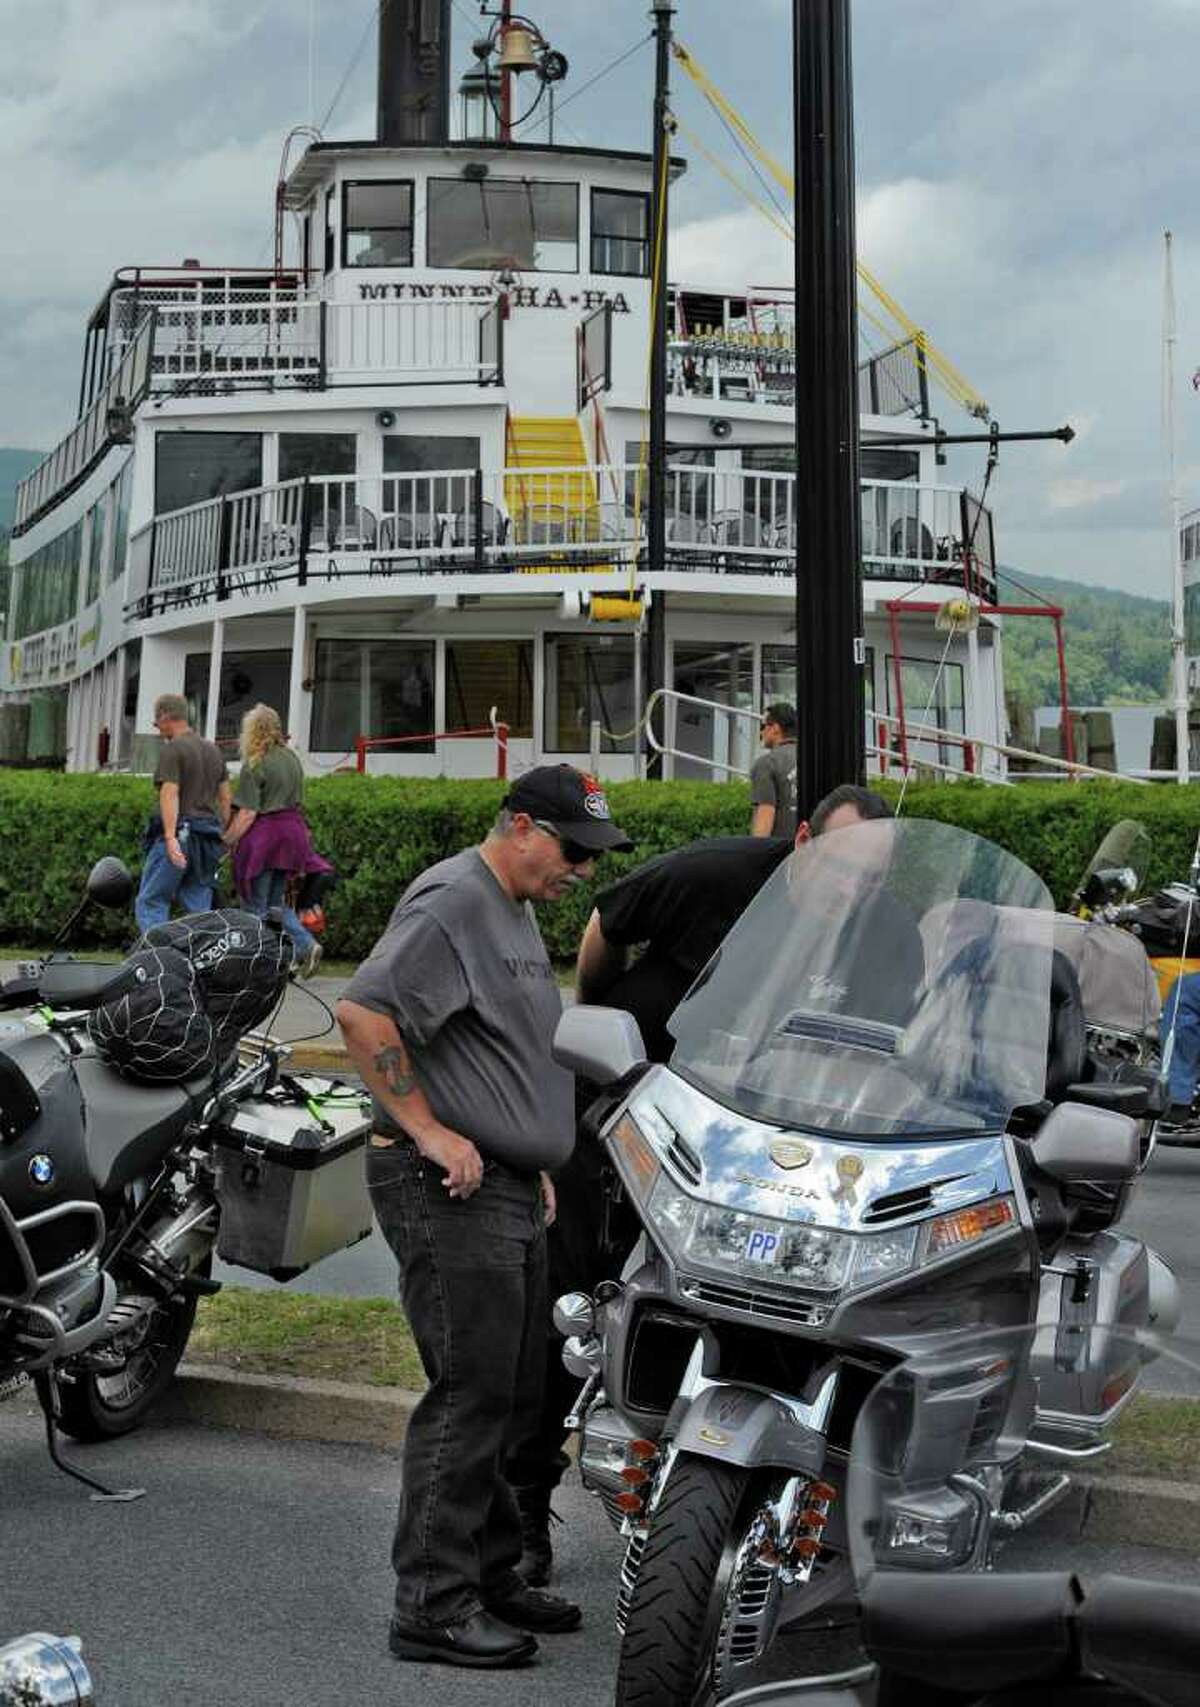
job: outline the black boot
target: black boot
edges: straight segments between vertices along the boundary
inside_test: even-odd
[[[542,1588],[549,1582],[553,1558],[549,1529],[551,1519],[561,1521],[551,1509],[552,1489],[545,1485],[514,1487],[521,1518],[522,1553],[517,1569],[526,1584],[534,1588]]]

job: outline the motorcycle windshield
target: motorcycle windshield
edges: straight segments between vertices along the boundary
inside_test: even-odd
[[[1036,874],[998,847],[954,826],[926,820],[882,820],[827,833],[794,852],[760,891],[672,1016],[673,1070],[724,1105],[759,1119],[816,1132],[882,1139],[898,1134],[932,1136],[1001,1130],[1015,1106],[1038,1102],[1045,1093],[1054,917],[1050,895]]]
[[[1144,892],[1151,859],[1152,845],[1149,833],[1138,820],[1126,819],[1114,824],[1105,835],[1081,876],[1075,894],[1081,897],[1092,875],[1097,871],[1127,869],[1133,876],[1127,887],[1129,894],[1138,896]]]

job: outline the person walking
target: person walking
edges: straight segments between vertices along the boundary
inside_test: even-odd
[[[763,714],[761,739],[764,751],[756,760],[751,770],[752,836],[794,838],[798,824],[796,714],[790,703],[778,702],[767,707]]]
[[[373,1098],[376,1129],[368,1151],[367,1180],[377,1220],[398,1260],[400,1295],[429,1382],[406,1433],[400,1505],[392,1557],[397,1587],[388,1643],[395,1657],[476,1667],[525,1664],[538,1650],[532,1634],[573,1631],[582,1620],[578,1606],[527,1586],[516,1570],[522,1548],[519,1510],[502,1472],[506,1454],[540,1409],[545,1364],[546,1226],[555,1212],[550,1172],[566,1162],[574,1142],[573,1079],[550,1054],[562,1000],[530,903],[559,900],[590,874],[600,853],[632,845],[612,820],[601,786],[568,765],[535,767],[514,784],[486,841],[426,870],[404,893],[382,938],[348,985],[336,1013],[348,1050]]]
[[[222,834],[232,811],[226,764],[216,744],[201,737],[190,726],[187,700],[181,695],[163,694],[154,702],[154,727],[163,740],[154,776],[159,803],[144,837],[146,856],[135,901],[135,916],[141,932],[166,922],[176,899],[186,914],[211,910],[222,851]]]
[[[272,908],[279,908],[284,929],[295,946],[295,961],[301,976],[312,977],[322,958],[322,946],[286,902],[288,879],[317,871],[332,872],[332,865],[316,853],[302,809],[305,772],[298,757],[286,744],[280,716],[274,709],[260,702],[243,715],[240,737],[241,769],[233,796],[234,813],[224,839],[231,849],[235,887],[247,909],[264,919]]]
[[[844,784],[829,792],[790,839],[744,836],[701,839],[651,859],[600,892],[582,938],[576,968],[577,1001],[623,1008],[637,1019],[649,1061],[667,1063],[675,1046],[667,1021],[723,939],[781,863],[807,840],[893,814],[882,796],[857,784]],[[569,1434],[562,1422],[576,1401],[580,1382],[562,1366],[562,1339],[548,1320],[543,1406],[533,1428],[515,1446],[506,1468],[521,1510],[523,1539],[521,1575],[535,1587],[548,1583],[554,1561],[550,1530],[553,1494],[569,1462],[563,1449]],[[599,1280],[613,1278],[621,1263],[605,1247],[604,1153],[598,1143],[580,1143],[555,1180],[557,1217],[548,1239],[550,1301],[569,1291],[592,1292]],[[580,1118],[598,1094],[598,1087],[579,1079],[576,1110]],[[896,955],[914,982],[920,974],[911,943],[901,944]]]

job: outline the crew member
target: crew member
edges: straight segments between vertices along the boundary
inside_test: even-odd
[[[666,1023],[699,973],[762,886],[793,849],[812,838],[865,821],[893,816],[885,799],[868,789],[847,783],[831,791],[790,839],[745,836],[703,839],[654,858],[601,891],[583,935],[577,961],[577,1000],[624,1008],[637,1019],[650,1061],[667,1062],[675,1045]],[[577,1396],[578,1382],[563,1369],[562,1341],[551,1326],[547,1336],[545,1400],[537,1430],[523,1439],[509,1461],[507,1472],[520,1504],[524,1537],[521,1574],[539,1587],[549,1581],[553,1553],[549,1533],[552,1494],[566,1466],[563,1421]],[[603,1156],[599,1144],[581,1144],[555,1180],[559,1213],[549,1239],[550,1301],[569,1290],[588,1291],[609,1273],[609,1258],[602,1248]],[[596,1096],[596,1087],[580,1080],[577,1104],[581,1114]],[[630,951],[637,946],[643,951],[630,962]]]
[[[790,704],[779,702],[767,707],[763,714],[761,740],[764,750],[756,760],[751,770],[752,836],[793,838],[798,828],[796,713]]]
[[[501,1465],[541,1405],[547,1308],[545,1227],[555,1211],[549,1172],[568,1161],[574,1142],[573,1080],[551,1057],[551,1041],[562,1010],[558,987],[530,903],[560,899],[591,874],[601,852],[632,845],[611,820],[606,796],[595,781],[564,765],[536,767],[515,783],[487,840],[427,870],[406,890],[374,952],[353,977],[336,1012],[348,1049],[374,1099],[376,1131],[368,1154],[368,1182],[376,1217],[399,1262],[401,1296],[429,1383],[408,1427],[393,1563],[397,1580],[389,1646],[398,1658],[487,1668],[521,1664],[538,1651],[530,1631],[567,1632],[580,1624],[579,1607],[527,1585],[517,1573],[522,1523]]]

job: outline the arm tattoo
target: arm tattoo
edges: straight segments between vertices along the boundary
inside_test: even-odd
[[[399,1097],[407,1096],[416,1086],[417,1082],[406,1051],[402,1045],[389,1045],[377,1051],[373,1058],[373,1067],[391,1093]]]

